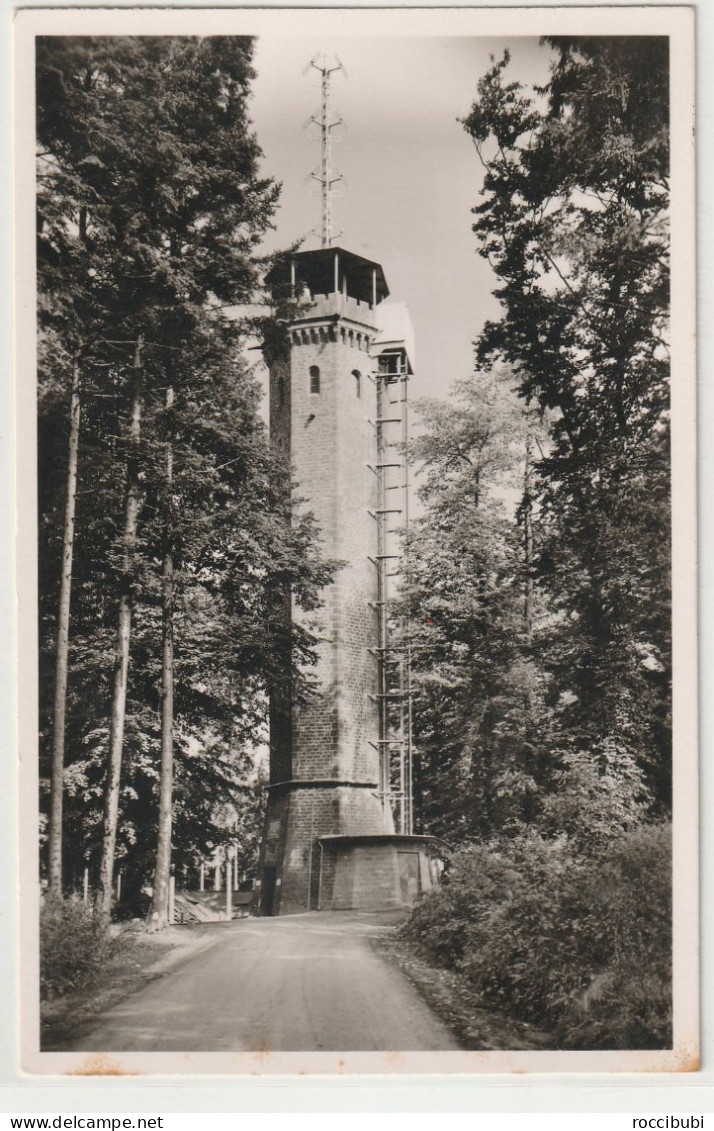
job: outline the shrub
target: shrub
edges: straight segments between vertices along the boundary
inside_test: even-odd
[[[93,909],[75,896],[60,900],[47,898],[41,909],[40,934],[40,981],[42,998],[48,999],[66,993],[69,989],[89,988],[96,983],[109,962],[118,953],[120,942],[111,936],[108,928]]]
[[[668,825],[640,827],[614,843],[604,860],[582,869],[577,905],[584,912],[581,959],[589,981],[575,996],[561,1018],[561,1031],[573,1047],[658,1048],[671,1046],[671,955],[672,933],[671,891],[671,830]],[[588,966],[590,936],[597,946]]]
[[[487,1003],[554,1032],[560,1048],[661,1048],[671,1043],[671,858],[669,825],[647,825],[615,838],[598,857],[580,857],[566,838],[550,840],[534,835],[465,848],[456,854],[443,887],[427,897],[413,912],[405,929],[437,962],[463,972]]]

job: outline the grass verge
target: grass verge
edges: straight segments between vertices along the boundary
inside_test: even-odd
[[[399,968],[429,1007],[451,1031],[464,1050],[477,1051],[493,1051],[540,1050],[554,1047],[551,1036],[538,1030],[534,1027],[484,1008],[482,1000],[460,973],[431,964],[419,946],[393,932],[370,937],[373,947],[388,960]]]
[[[107,962],[100,982],[78,987],[55,997],[42,1000],[40,1006],[40,1039],[42,1052],[67,1051],[75,1041],[117,1003],[193,954],[211,944],[222,924],[191,924],[153,933],[130,927],[121,930],[121,944]]]

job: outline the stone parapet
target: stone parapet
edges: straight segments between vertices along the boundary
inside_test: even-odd
[[[290,323],[298,327],[301,323],[325,319],[343,318],[371,329],[377,330],[377,322],[375,309],[370,304],[340,293],[335,292],[325,295],[314,295],[298,304]]]

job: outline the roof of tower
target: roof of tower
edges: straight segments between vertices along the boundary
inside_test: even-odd
[[[312,294],[329,294],[344,288],[350,297],[371,304],[375,295],[377,304],[389,295],[389,289],[380,264],[339,247],[332,246],[318,249],[298,252],[292,257],[295,266],[296,282],[307,286]],[[274,285],[290,284],[290,261],[282,263],[269,274],[268,282]]]

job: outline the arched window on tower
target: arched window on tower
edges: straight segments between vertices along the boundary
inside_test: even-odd
[[[320,394],[320,371],[318,366],[311,366],[309,370],[310,386],[310,394]]]
[[[361,397],[361,373],[357,370],[353,370],[352,375],[354,379],[355,390],[355,394],[358,399]]]

